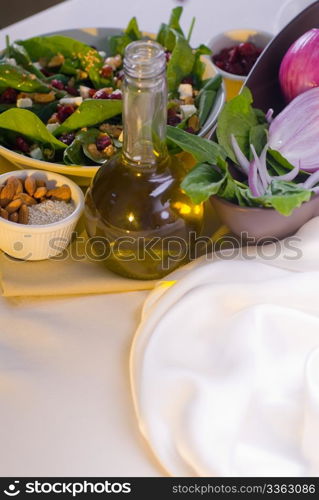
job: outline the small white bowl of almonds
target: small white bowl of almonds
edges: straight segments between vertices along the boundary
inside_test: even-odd
[[[24,170],[9,172],[0,176],[0,249],[10,256],[22,260],[42,260],[54,257],[63,252],[70,242],[72,234],[84,208],[84,197],[82,191],[73,181],[59,174],[35,170]]]

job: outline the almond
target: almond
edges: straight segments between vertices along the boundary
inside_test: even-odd
[[[37,179],[36,182],[38,188],[41,187],[46,187],[46,183],[45,180],[41,179]]]
[[[29,176],[25,179],[24,186],[27,193],[32,197],[34,195],[34,191],[35,193],[37,187],[36,182],[34,178]]]
[[[24,189],[22,181],[18,178],[17,179],[17,186],[15,194],[17,194],[22,193]]]
[[[43,186],[44,187],[38,187],[35,192],[33,196],[35,197],[33,198],[39,199],[44,198],[46,196],[48,189],[47,191],[47,187]]]
[[[14,200],[19,199],[25,204],[29,206],[30,205],[34,205],[37,203],[35,199],[31,196],[26,193],[21,193],[19,194],[14,196]]]
[[[12,182],[7,182],[7,183],[3,188],[1,191],[0,196],[0,206],[3,208],[10,203],[13,199],[15,194],[16,188],[16,184]]]
[[[29,209],[27,205],[23,203],[19,210],[18,217],[18,222],[22,224],[28,224],[29,214]]]
[[[20,198],[16,198],[8,204],[5,208],[6,211],[10,214],[14,213],[15,212],[19,209],[22,204],[22,200]]]
[[[0,209],[0,217],[5,219],[8,220],[9,216],[8,212],[5,209],[1,208]]]
[[[13,212],[15,213],[11,213],[9,216],[9,220],[12,222],[18,223],[19,217],[19,216],[18,212]]]
[[[70,201],[71,197],[71,190],[69,186],[65,185],[62,186],[54,189],[49,190],[47,193],[47,197],[51,197],[56,200],[60,201],[64,201],[66,202]]]

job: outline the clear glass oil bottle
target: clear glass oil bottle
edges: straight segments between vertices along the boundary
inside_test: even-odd
[[[114,157],[99,169],[86,196],[85,218],[87,231],[96,255],[103,258],[107,267],[113,271],[126,277],[138,279],[154,279],[162,277],[190,259],[195,238],[201,232],[203,217],[202,205],[193,205],[188,197],[180,190],[180,183],[186,172],[183,163],[175,156],[169,156],[166,145],[167,95],[165,54],[161,46],[155,42],[142,40],[131,43],[126,49],[124,61],[123,118],[124,133],[123,152]]]

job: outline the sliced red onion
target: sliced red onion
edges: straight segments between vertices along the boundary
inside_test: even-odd
[[[270,177],[267,170],[266,161],[266,155],[267,153],[268,145],[265,146],[260,157],[259,158],[254,147],[252,143],[250,146],[252,151],[259,175],[261,182],[263,190],[263,194],[267,189],[270,181]]]
[[[275,180],[292,181],[296,178],[299,173],[300,169],[300,165],[296,166],[290,171],[286,174],[281,175],[277,176],[273,176],[272,179]]]
[[[231,138],[231,142],[236,158],[239,163],[240,169],[244,174],[249,175],[249,169],[250,163],[241,150],[236,138],[232,133]]]
[[[294,166],[309,172],[313,172],[319,170],[319,142],[318,138],[319,124],[319,87],[315,87],[305,92],[294,99],[272,122],[269,129],[269,147],[278,151]]]
[[[303,186],[305,189],[309,189],[314,187],[319,181],[319,171],[316,171],[316,172],[309,176],[305,182],[304,181]]]
[[[271,124],[273,120],[273,117],[274,111],[271,107],[266,114],[266,119],[269,124]]]
[[[264,193],[263,185],[262,184],[258,174],[258,156],[256,161],[256,159],[254,159],[250,164],[249,169],[248,182],[251,193],[256,197],[262,196]]]

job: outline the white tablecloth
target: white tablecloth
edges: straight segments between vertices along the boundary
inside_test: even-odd
[[[139,433],[129,392],[128,371],[128,353],[141,308],[147,294],[142,292],[124,294],[57,298],[0,299],[0,476],[83,475],[93,476],[158,475],[163,473],[153,458]],[[160,21],[168,19],[170,9],[178,4],[170,0],[151,2],[147,0],[122,0],[118,5],[110,0],[70,0],[14,25],[0,32],[0,45],[3,46],[6,32],[14,39],[70,27],[99,26],[124,26],[132,15],[136,15],[142,28],[148,31],[156,31]],[[252,27],[272,31],[276,14],[283,0],[224,0],[218,3],[207,0],[189,0],[184,2],[185,8],[184,25],[189,25],[192,16],[196,14],[197,22],[194,32],[194,43],[206,42],[216,33],[228,28]]]

